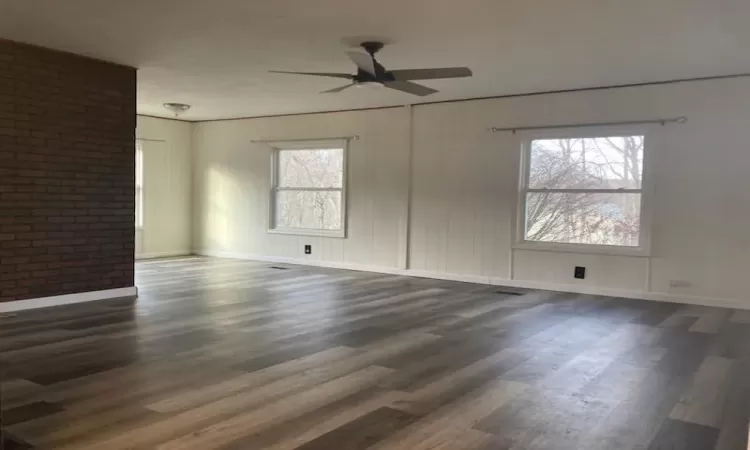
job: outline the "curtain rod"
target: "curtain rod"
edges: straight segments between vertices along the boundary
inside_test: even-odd
[[[263,143],[286,142],[296,142],[315,141],[338,140],[359,140],[361,136],[357,135],[351,136],[342,136],[330,137],[316,138],[294,139],[279,139],[257,140],[251,140],[250,143]]]
[[[683,124],[687,122],[687,117],[683,116],[678,117],[661,119],[633,121],[610,122],[588,123],[567,124],[561,125],[536,126],[514,127],[500,128],[496,127],[492,127],[487,131],[494,132],[501,132],[510,131],[514,133],[518,131],[529,130],[561,129],[568,128],[597,127],[627,125],[635,125],[656,124],[665,125],[669,123],[676,123]]]

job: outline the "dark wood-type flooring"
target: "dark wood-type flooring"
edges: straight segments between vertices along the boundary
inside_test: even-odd
[[[585,449],[746,450],[750,407],[750,312],[624,299],[515,289],[359,272],[290,266],[285,270],[264,263],[206,258],[182,258],[138,263],[139,301],[100,302],[16,314],[0,322],[0,356],[3,360],[4,424],[12,435],[37,448],[89,450],[146,449],[233,449],[376,450],[523,449],[578,450]]]

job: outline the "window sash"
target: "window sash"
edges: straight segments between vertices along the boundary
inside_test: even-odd
[[[338,193],[338,199],[333,201],[337,202],[338,208],[339,219],[337,222],[330,224],[332,228],[318,227],[311,227],[284,225],[277,225],[276,229],[293,230],[304,230],[311,231],[316,230],[327,233],[336,233],[341,232],[343,224],[343,218],[341,214],[343,213],[343,192],[339,189],[331,189],[323,190],[317,189],[313,190],[297,189],[286,189],[278,192],[280,194],[284,192],[304,193],[315,192]],[[313,205],[308,205],[306,204],[302,206],[305,210],[303,214],[309,213],[315,209]],[[277,195],[276,212],[278,215],[279,200],[281,197]],[[278,222],[279,217],[277,215],[274,219]]]
[[[346,168],[346,147],[341,145],[305,148],[277,148],[274,153],[274,186],[277,190],[288,189],[286,190],[303,189],[307,189],[311,190],[316,189],[328,190],[333,189],[338,189],[343,190],[343,186],[345,182]],[[293,186],[281,186],[281,170],[280,157],[283,152],[298,151],[320,151],[322,150],[341,150],[342,154],[342,186],[325,186],[320,188],[313,186],[301,186],[297,187]]]
[[[641,248],[642,230],[640,225],[643,223],[641,215],[642,193],[609,192],[605,193],[573,193],[527,192],[526,196],[523,235],[524,241],[535,244],[572,245],[636,249]],[[616,216],[594,212],[613,205],[618,206]],[[586,204],[579,205],[575,202],[584,201],[589,195],[601,197]],[[611,221],[612,229],[599,229],[600,221]],[[565,205],[571,209],[560,210],[558,201],[565,199],[572,202]],[[539,205],[537,195],[552,201],[547,205]],[[637,202],[637,209],[626,209],[633,206],[633,202]],[[637,220],[638,228],[632,228],[634,223],[633,219]],[[553,195],[552,199],[546,195]],[[560,220],[553,220],[556,216]],[[546,231],[540,235],[536,234]]]

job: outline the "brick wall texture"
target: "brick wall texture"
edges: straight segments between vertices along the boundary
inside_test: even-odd
[[[136,69],[27,45],[0,40],[0,302],[134,286],[134,174]]]

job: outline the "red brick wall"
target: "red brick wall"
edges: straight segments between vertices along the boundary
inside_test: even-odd
[[[135,69],[41,48],[0,40],[0,302],[133,286],[134,224],[134,159],[136,74]]]

